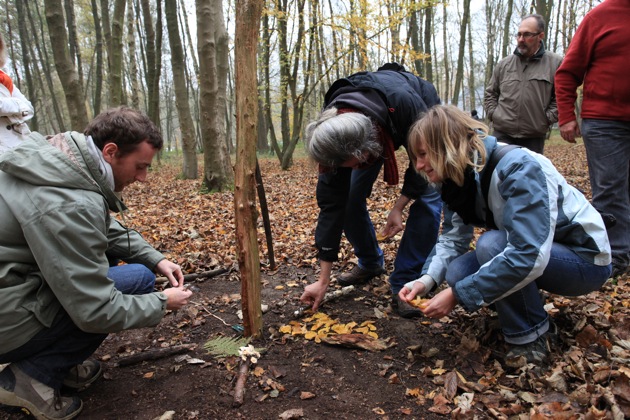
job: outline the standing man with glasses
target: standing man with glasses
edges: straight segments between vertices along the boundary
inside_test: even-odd
[[[562,61],[562,56],[545,50],[544,40],[545,22],[541,15],[531,14],[522,19],[516,36],[517,46],[513,54],[501,60],[494,69],[491,81],[484,95],[484,106],[487,116],[492,123],[494,131],[492,135],[502,142],[522,146],[541,154],[544,150],[544,143],[551,125],[558,121],[558,115],[554,87],[554,75]]]

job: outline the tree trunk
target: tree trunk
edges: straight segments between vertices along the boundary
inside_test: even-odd
[[[196,0],[197,24],[197,46],[199,61],[200,108],[201,112],[200,125],[204,147],[204,185],[208,191],[224,191],[231,187],[233,180],[230,159],[225,140],[225,80],[219,80],[228,76],[225,70],[227,63],[227,55],[223,45],[226,41],[225,34],[225,27],[223,21],[222,4],[220,0]]]
[[[458,106],[459,104],[459,95],[463,79],[464,55],[466,43],[466,29],[469,21],[470,13],[470,0],[463,0],[463,14],[460,26],[460,31],[459,46],[458,59],[456,72],[455,87],[454,85],[452,104]]]
[[[425,8],[424,41],[425,46],[424,51],[426,55],[424,62],[425,72],[423,75],[429,82],[433,83],[434,78],[433,73],[433,58],[431,44],[432,37],[433,31],[433,6],[429,6]]]
[[[26,25],[27,20],[26,20],[24,8],[22,2],[24,0],[16,0],[16,8],[18,19],[18,29],[20,36],[20,43],[22,54],[22,67],[24,71],[28,91],[24,93],[32,103],[34,107],[37,102],[37,96],[34,84],[34,80],[31,71],[31,58],[28,46],[30,43],[28,37],[28,33]],[[39,131],[38,116],[36,112],[33,117],[28,123],[31,130],[35,131]]]
[[[184,70],[185,63],[182,45],[179,30],[177,10],[177,0],[165,0],[165,6],[164,13],[166,18],[170,49],[171,49],[171,63],[173,75],[173,82],[175,93],[176,106],[178,113],[180,130],[182,138],[183,158],[183,162],[182,175],[184,179],[196,179],[198,175],[195,138],[186,85],[185,68]]]
[[[509,54],[509,50],[511,43],[511,39],[512,39],[510,35],[513,31],[511,22],[513,10],[513,0],[507,0],[507,9],[504,22],[503,38],[502,49],[502,53],[501,58],[505,57]]]
[[[78,45],[77,38],[78,38],[77,34],[76,21],[74,11],[74,4],[73,0],[64,0],[69,38],[69,52],[72,61],[76,66],[80,84],[84,86],[81,51]]]
[[[123,104],[122,75],[122,71],[123,37],[124,19],[126,4],[126,0],[115,0],[113,17],[111,23],[111,42],[110,40],[111,49],[109,52],[109,61],[110,65],[109,72],[110,102],[110,106],[117,106]]]
[[[98,115],[101,110],[101,102],[103,78],[103,37],[101,27],[101,21],[99,17],[96,0],[91,0],[92,10],[95,32],[95,46],[96,66],[94,77],[94,86],[93,109],[94,115]]]
[[[474,55],[473,44],[472,31],[471,26],[470,15],[469,13],[468,32],[468,44],[469,66],[469,71],[468,84],[470,104],[470,109],[476,109],[476,97],[475,74]]]
[[[147,65],[146,80],[148,99],[148,117],[160,128],[160,111],[159,90],[161,74],[161,57],[162,35],[162,17],[161,0],[157,0],[157,11],[156,24],[157,28],[154,29],[152,13],[149,0],[141,0],[142,11],[146,41],[146,61]]]
[[[235,63],[236,79],[237,141],[237,157],[235,191],[234,195],[238,260],[241,273],[241,292],[244,332],[245,336],[262,337],[262,318],[260,292],[260,266],[256,227],[255,176],[256,155],[255,150],[256,139],[257,93],[257,82],[256,78],[258,33],[263,0],[244,0],[237,3],[236,14]]]
[[[447,25],[448,19],[447,6],[445,2],[442,4],[443,12],[443,54],[444,72],[444,76],[445,86],[444,93],[440,95],[444,100],[448,100],[450,93],[450,62],[448,50],[448,46]]]
[[[134,23],[135,19],[133,8],[133,3],[131,0],[127,6],[127,41],[129,61],[129,71],[131,95],[131,106],[135,109],[140,109],[139,88],[139,70],[137,60]]]
[[[25,7],[34,40],[35,48],[38,59],[34,61],[42,65],[43,70],[39,74],[43,73],[46,81],[46,85],[48,89],[48,95],[44,94],[43,98],[46,103],[46,109],[49,109],[47,101],[49,100],[55,115],[55,120],[50,119],[54,132],[61,132],[65,131],[65,124],[58,98],[59,94],[56,94],[52,78],[53,72],[50,59],[47,50],[44,38],[43,21],[42,17],[36,2],[32,2],[36,9],[39,25],[39,32],[36,28],[35,21],[29,6],[30,2],[24,0],[20,0]],[[42,92],[45,92],[43,85]],[[56,130],[54,122],[57,124]]]
[[[84,100],[83,88],[80,83],[76,68],[72,64],[68,49],[68,38],[65,27],[65,22],[63,16],[63,8],[60,0],[45,0],[46,16],[56,69],[64,91],[66,102],[70,116],[71,125],[71,129],[82,132],[88,123],[88,115]]]

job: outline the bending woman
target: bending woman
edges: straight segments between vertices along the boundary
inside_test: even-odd
[[[506,356],[506,365],[514,367],[546,361],[548,354],[547,335],[551,326],[539,289],[564,296],[577,296],[598,290],[611,274],[611,253],[605,226],[600,215],[577,189],[569,185],[547,158],[523,148],[510,149],[499,161],[491,174],[486,203],[482,190],[485,163],[502,147],[495,138],[487,135],[487,127],[453,106],[434,106],[412,127],[409,136],[410,148],[415,160],[415,169],[440,188],[445,205],[442,234],[423,267],[422,276],[417,280],[407,283],[399,293],[400,298],[407,302],[430,291],[434,286],[446,280],[448,287],[433,297],[423,311],[428,317],[439,318],[450,313],[457,303],[470,312],[492,304],[497,311],[505,341],[511,346]],[[474,251],[469,251],[474,226],[490,228],[478,240]]]

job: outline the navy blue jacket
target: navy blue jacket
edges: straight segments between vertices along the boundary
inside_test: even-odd
[[[388,63],[379,68],[376,72],[359,72],[334,82],[325,95],[324,108],[353,108],[370,117],[389,133],[394,143],[395,150],[402,146],[408,148],[407,135],[412,124],[429,108],[441,102],[432,84],[404,70],[404,67],[396,63]],[[350,168],[336,168],[336,176],[320,177],[317,187],[317,198],[320,210],[315,236],[316,246],[319,251],[319,258],[328,261],[336,261],[342,233],[347,199],[350,186]],[[427,181],[417,173],[411,161],[405,175],[401,193],[413,200],[418,199],[428,187]]]

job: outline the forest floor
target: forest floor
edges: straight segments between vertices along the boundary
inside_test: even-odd
[[[546,308],[559,328],[559,339],[553,345],[550,365],[510,369],[502,363],[505,350],[495,314],[486,309],[470,314],[458,309],[444,319],[403,319],[392,312],[386,275],[322,306],[319,315],[294,318],[304,286],[317,279],[317,263],[312,245],[317,214],[315,196],[316,168],[305,159],[297,157],[291,170],[281,172],[275,159],[262,159],[260,163],[270,211],[277,268],[270,270],[263,227],[259,222],[259,244],[261,256],[261,294],[264,307],[262,338],[252,343],[262,354],[247,372],[242,404],[235,404],[234,391],[241,363],[237,356],[217,357],[204,348],[204,344],[220,337],[239,339],[242,322],[239,318],[241,285],[235,248],[232,193],[202,194],[199,180],[179,180],[177,166],[168,162],[156,163],[148,183],[130,186],[124,196],[131,211],[125,221],[144,235],[149,242],[183,267],[186,274],[225,268],[226,273],[189,282],[195,292],[187,308],[167,314],[159,326],[111,334],[95,354],[104,366],[104,377],[80,394],[85,406],[79,419],[432,419],[451,418],[544,419],[622,419],[630,416],[630,282],[627,276],[606,283],[600,291],[573,299],[548,294]],[[590,195],[583,145],[549,144],[545,152],[571,183]],[[378,180],[369,204],[376,228],[382,227],[399,191]],[[371,349],[327,343],[323,328],[360,335]],[[335,274],[350,268],[356,261],[345,239]],[[382,243],[389,273],[400,236]],[[27,418],[19,409],[0,407],[0,420]],[[153,359],[148,356],[183,345],[187,351]],[[146,357],[144,361],[132,363],[132,357]]]

